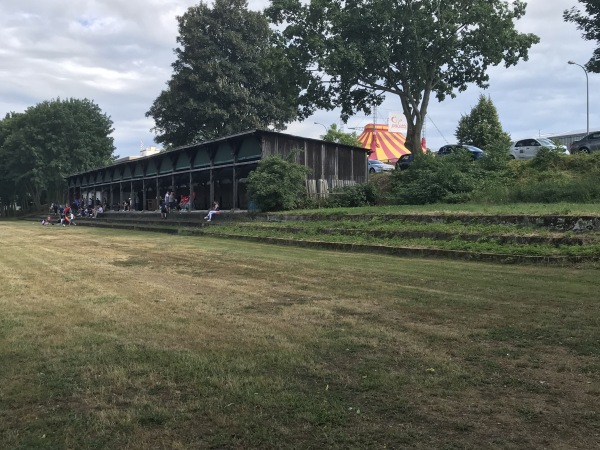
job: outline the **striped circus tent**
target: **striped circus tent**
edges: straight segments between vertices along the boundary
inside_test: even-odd
[[[381,124],[369,124],[364,127],[363,133],[357,138],[363,147],[372,151],[368,158],[372,160],[378,160],[384,162],[394,163],[403,155],[412,153],[404,146],[406,139],[402,133],[388,131],[388,126]]]

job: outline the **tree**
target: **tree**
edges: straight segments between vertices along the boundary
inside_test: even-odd
[[[457,139],[459,144],[470,144],[483,149],[487,149],[492,146],[497,145],[499,141],[506,143],[510,141],[510,137],[507,133],[503,131],[496,108],[490,98],[481,94],[477,105],[466,115],[462,115],[455,133]]]
[[[326,134],[322,136],[322,140],[328,142],[332,142],[351,146],[362,147],[358,139],[357,132],[347,133],[337,128],[337,124],[331,124]]]
[[[156,142],[174,146],[179,146],[212,139],[249,129],[272,127],[277,130],[285,129],[285,124],[305,115],[298,107],[299,81],[290,70],[289,65],[281,52],[274,44],[275,34],[270,30],[268,20],[262,13],[248,10],[246,0],[215,0],[213,8],[204,3],[189,8],[183,16],[178,17],[179,27],[177,58],[172,65],[174,73],[146,115],[155,119]]]
[[[4,180],[0,187],[0,197],[10,199],[19,198],[21,202],[30,202],[35,206],[39,206],[44,194],[53,200],[63,199],[66,187],[64,179],[67,175],[88,170],[105,165],[111,162],[114,149],[113,138],[109,136],[113,131],[111,119],[103,113],[98,106],[89,100],[70,99],[66,100],[57,99],[43,102],[27,109],[24,113],[9,113],[0,123],[0,179]]]
[[[287,161],[278,156],[271,156],[259,161],[257,169],[251,172],[248,177],[248,197],[255,201],[262,211],[269,211],[292,210],[297,208],[304,198],[306,193],[305,180],[310,170],[306,167],[302,165]]]
[[[386,93],[399,96],[407,123],[407,146],[411,151],[420,153],[421,132],[431,95],[435,95],[439,101],[458,92],[465,91],[469,82],[485,89],[489,80],[487,68],[503,63],[507,68],[528,57],[528,49],[540,39],[532,34],[518,33],[513,22],[525,15],[525,3],[520,1],[490,0],[458,0],[452,1],[430,0],[314,0],[305,5],[299,0],[272,0],[272,5],[266,12],[275,24],[282,25],[281,39],[293,61],[305,64],[297,69],[310,74],[310,83],[306,90],[313,95],[308,99],[332,107],[341,107],[344,121],[353,113],[361,110],[370,115],[371,106],[381,104]]]
[[[585,14],[575,7],[564,11],[563,15],[565,22],[572,22],[577,25],[577,29],[583,31],[583,36],[584,40],[595,41],[599,44],[599,47],[594,51],[592,56],[585,66],[589,72],[600,73],[600,7],[600,3],[596,0],[579,0],[579,3],[585,6]]]

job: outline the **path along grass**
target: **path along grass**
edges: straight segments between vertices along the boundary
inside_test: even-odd
[[[4,222],[0,224],[0,311],[0,448],[551,448],[594,448],[600,441],[600,419],[596,408],[600,389],[598,269],[501,265],[328,252],[206,238]]]

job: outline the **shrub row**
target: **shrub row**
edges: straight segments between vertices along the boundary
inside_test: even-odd
[[[278,158],[269,158],[261,162],[256,172],[250,174],[248,193],[259,205],[263,211],[288,210],[298,208],[337,207],[354,207],[391,204],[404,205],[418,205],[438,203],[464,203],[470,201],[491,204],[522,203],[586,203],[600,201],[600,154],[580,154],[566,156],[552,149],[542,149],[535,158],[529,161],[509,161],[506,152],[490,152],[482,159],[474,160],[468,150],[440,158],[427,154],[417,157],[408,170],[373,175],[368,183],[346,187],[336,190],[326,199],[307,199],[304,195],[304,180],[306,168]]]

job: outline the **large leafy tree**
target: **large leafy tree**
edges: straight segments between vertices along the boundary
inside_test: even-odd
[[[502,129],[497,110],[491,99],[481,94],[477,104],[468,114],[461,116],[455,134],[459,144],[470,144],[483,149],[487,149],[497,145],[501,142],[507,144],[510,139],[509,135]]]
[[[489,81],[487,68],[500,64],[509,67],[528,57],[528,49],[540,40],[536,35],[517,32],[513,23],[525,14],[525,3],[521,1],[485,0],[312,0],[307,5],[298,0],[273,0],[267,13],[275,24],[282,25],[281,38],[292,61],[305,64],[300,68],[310,75],[310,83],[305,86],[312,100],[329,107],[342,107],[342,119],[360,110],[370,114],[371,107],[382,102],[386,94],[399,96],[407,122],[407,143],[411,150],[420,152],[420,137],[429,102],[432,95],[440,101],[466,89],[470,82],[484,89]]]
[[[574,7],[564,12],[563,16],[566,22],[572,22],[576,24],[578,29],[582,31],[584,40],[595,41],[599,45],[586,65],[586,69],[591,72],[600,73],[600,2],[597,0],[578,0],[585,8],[585,13]]]
[[[111,162],[114,149],[113,138],[109,136],[113,131],[111,119],[102,112],[98,105],[87,99],[57,100],[43,102],[27,109],[24,113],[9,113],[0,123],[0,195],[5,205],[18,198],[21,203],[30,202],[37,206],[44,200],[63,200],[66,185],[64,180],[67,175],[99,167]]]
[[[272,127],[278,130],[284,129],[286,124],[303,115],[298,106],[298,82],[281,50],[273,44],[276,37],[263,13],[248,10],[246,0],[215,0],[212,9],[206,2],[190,8],[179,18],[179,35],[177,39],[179,46],[175,51],[177,58],[173,65],[173,75],[146,115],[155,118],[156,141],[170,146],[179,146],[223,136],[248,129]]]

